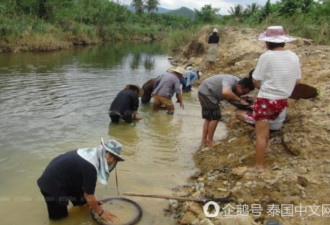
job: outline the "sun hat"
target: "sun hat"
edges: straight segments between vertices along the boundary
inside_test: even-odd
[[[143,94],[143,91],[140,87],[139,85],[135,84],[127,84],[125,87],[126,90],[130,89],[131,86],[133,86],[137,88],[138,90],[138,95],[140,98]]]
[[[217,28],[214,28],[213,31],[213,33],[218,33],[218,32]]]
[[[101,143],[103,147],[104,147],[106,151],[110,152],[115,158],[120,161],[124,161],[124,158],[120,156],[122,149],[122,144],[115,140],[110,140],[105,143],[104,142],[102,137],[101,139]]]
[[[183,76],[185,72],[185,69],[183,67],[179,66],[175,67],[173,69],[173,67],[168,70],[170,72],[175,72]]]
[[[265,32],[261,33],[258,38],[259,41],[262,41],[276,43],[282,43],[291,42],[295,40],[296,40],[296,38],[285,35],[284,28],[281,26],[271,26],[267,28]]]

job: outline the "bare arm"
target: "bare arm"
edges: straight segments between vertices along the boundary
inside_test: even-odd
[[[223,95],[225,99],[230,100],[239,101],[241,100],[240,97],[235,94],[231,89],[232,88],[224,87],[222,89],[222,95]]]
[[[242,99],[233,92],[231,88],[225,87],[223,87],[222,90],[222,95],[223,95],[225,99],[229,100],[233,100],[242,103],[240,104],[248,105],[248,103],[244,100]]]
[[[118,218],[116,216],[108,211],[104,211],[100,206],[99,201],[97,201],[94,195],[90,195],[86,193],[84,193],[84,196],[87,201],[87,203],[95,212],[96,213],[103,219],[109,221],[114,221]]]
[[[259,80],[255,80],[254,78],[252,79],[254,87],[258,89],[260,89],[260,81]]]
[[[183,110],[184,108],[184,106],[182,98],[182,94],[178,94],[177,96],[178,102],[179,100],[180,106]]]
[[[138,120],[142,119],[139,115],[137,111],[133,111],[133,118],[134,120]]]

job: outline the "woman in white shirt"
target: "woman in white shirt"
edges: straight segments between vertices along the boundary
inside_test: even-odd
[[[256,130],[256,157],[256,166],[248,170],[251,172],[264,172],[264,154],[269,144],[269,120],[275,120],[288,105],[287,99],[291,94],[295,86],[301,80],[301,73],[299,59],[295,53],[289,50],[284,49],[285,43],[293,41],[296,39],[285,35],[283,26],[272,26],[267,28],[267,30],[259,36],[259,40],[265,42],[267,51],[261,55],[259,59],[253,75],[253,82],[256,88],[260,89],[253,110],[253,116],[256,122],[255,124]]]

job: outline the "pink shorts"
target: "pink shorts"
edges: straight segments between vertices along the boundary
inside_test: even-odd
[[[255,121],[260,120],[275,120],[283,110],[284,108],[288,106],[288,104],[287,99],[280,99],[274,100],[263,98],[257,98],[256,102],[254,103],[253,112],[253,117]]]

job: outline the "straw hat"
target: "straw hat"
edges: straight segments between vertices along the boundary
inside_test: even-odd
[[[217,28],[214,28],[213,31],[213,33],[218,33],[218,32]]]
[[[167,71],[171,72],[175,72],[183,76],[184,76],[185,70],[183,67],[179,66],[173,68],[171,68]]]
[[[130,89],[131,86],[133,86],[137,88],[138,90],[138,95],[140,98],[143,94],[143,91],[140,87],[139,85],[135,84],[129,84],[125,86],[125,87],[126,90]]]
[[[124,158],[120,156],[122,150],[122,146],[118,141],[114,140],[110,140],[105,143],[104,142],[102,137],[101,142],[102,146],[104,147],[106,151],[110,152],[116,159],[120,161],[124,161]]]
[[[284,29],[282,26],[271,26],[267,28],[266,31],[259,35],[258,40],[267,42],[278,43],[282,43],[291,42],[297,39],[286,35],[285,36]]]

